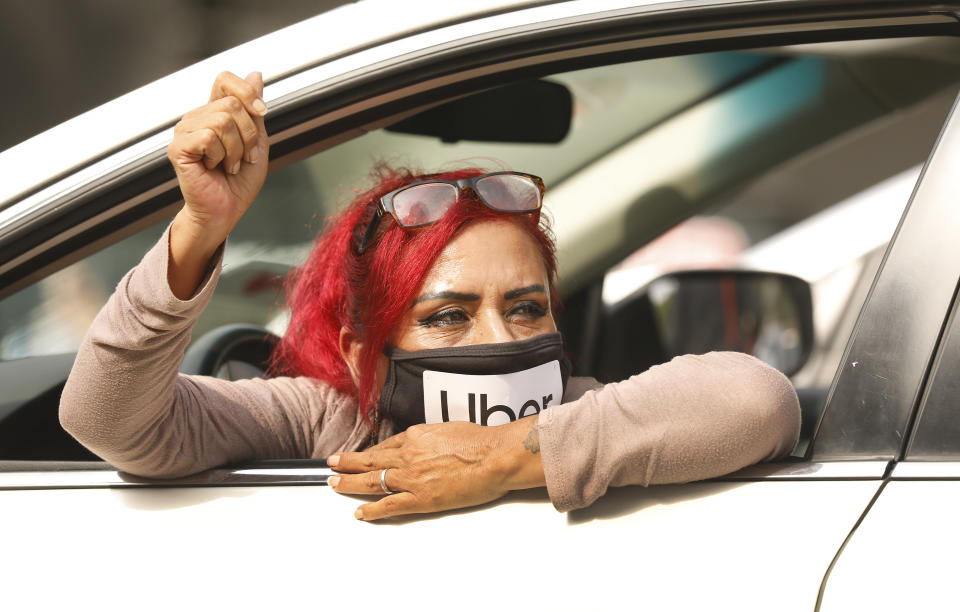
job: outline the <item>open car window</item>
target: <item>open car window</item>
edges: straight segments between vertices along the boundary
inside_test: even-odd
[[[252,323],[282,334],[286,319],[280,287],[283,276],[304,258],[325,219],[365,184],[366,172],[376,161],[432,169],[447,165],[477,164],[515,168],[543,176],[548,187],[545,205],[552,216],[559,249],[562,293],[571,300],[590,287],[602,283],[604,300],[613,305],[663,269],[713,266],[750,267],[796,274],[813,285],[817,346],[806,367],[794,377],[799,388],[822,388],[828,383],[883,251],[906,201],[916,166],[926,158],[960,83],[957,43],[950,39],[899,39],[701,54],[614,64],[551,75],[545,79],[568,88],[573,102],[570,133],[558,143],[445,142],[435,137],[378,129],[272,173],[257,201],[230,237],[221,283],[193,336],[229,323]],[[25,405],[63,382],[71,353],[118,281],[158,239],[166,221],[112,245],[0,301],[0,372],[5,388],[18,384],[15,361],[65,354],[38,379],[24,384],[0,410],[0,432]],[[876,220],[870,239],[852,248],[823,248],[815,236],[822,233],[845,245],[843,226],[858,219]],[[727,256],[712,260],[697,251],[714,242],[724,242]],[[819,267],[810,265],[809,251],[830,251]],[[36,409],[56,411],[55,392]],[[676,243],[668,254],[663,246],[670,231]],[[572,320],[572,334],[580,333],[583,323]],[[684,231],[696,237],[676,241]]]

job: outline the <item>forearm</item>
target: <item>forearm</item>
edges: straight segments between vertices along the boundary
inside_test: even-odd
[[[539,427],[542,459],[548,490],[557,509],[564,511],[586,506],[605,493],[608,486],[680,483],[720,476],[757,462],[771,460],[790,452],[799,432],[799,408],[794,389],[782,374],[750,356],[730,353],[716,353],[703,356],[684,356],[620,383],[610,384],[571,403],[554,407],[540,414]]]
[[[500,461],[507,485],[508,490],[516,490],[542,487],[546,485],[540,449],[540,443],[537,416],[533,415],[499,427],[502,438]]]
[[[190,337],[190,329],[209,298],[216,280],[216,269],[208,269],[210,276],[206,289],[191,302],[180,300],[171,294],[166,278],[168,233],[145,257],[144,261],[122,279],[114,293],[93,322],[79,349],[75,363],[61,397],[60,416],[62,425],[80,441],[109,461],[122,463],[136,444],[143,444],[147,438],[164,437],[163,425],[169,427],[172,421],[179,364]]]
[[[196,292],[201,282],[209,270],[213,258],[229,233],[230,227],[211,227],[193,219],[188,208],[184,207],[176,216],[170,227],[169,238],[169,260],[167,272],[167,279],[171,291],[179,300],[189,300]]]

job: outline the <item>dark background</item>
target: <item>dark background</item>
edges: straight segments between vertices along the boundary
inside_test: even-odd
[[[347,2],[337,0],[0,0],[0,56],[3,68],[0,101],[0,151],[101,104],[202,59]]]

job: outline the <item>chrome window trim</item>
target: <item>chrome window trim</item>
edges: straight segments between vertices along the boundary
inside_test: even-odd
[[[901,461],[896,464],[890,476],[891,480],[960,480],[960,461]]]
[[[750,466],[728,475],[715,479],[721,481],[765,481],[828,480],[882,480],[887,471],[890,462],[883,460],[866,460],[868,461],[796,462],[763,463]]]
[[[158,133],[143,139],[117,152],[91,164],[5,208],[0,209],[0,235],[9,232],[19,224],[26,222],[31,212],[55,202],[69,197],[83,186],[121,173],[126,169],[134,169],[142,165],[145,161],[156,157],[156,153],[164,151],[172,138],[173,128],[171,127]]]
[[[75,464],[76,470],[67,463],[58,463],[56,469],[44,469],[40,462],[18,467],[15,462],[0,462],[0,491],[49,489],[108,488],[158,488],[183,487],[325,485],[329,477],[335,474],[324,462],[312,460],[283,461],[281,466],[275,466],[268,462],[209,470],[189,477],[167,480],[147,479],[120,472],[105,463],[84,462]],[[887,461],[842,461],[824,463],[806,462],[758,464],[713,480],[739,482],[846,480],[881,480],[889,467]],[[955,472],[960,478],[960,463],[954,463]]]
[[[588,13],[569,11],[564,19],[544,12],[554,20],[507,27],[511,22],[550,7],[537,7],[493,16],[479,21],[500,24],[505,30],[491,30],[450,42],[447,30],[474,29],[477,22],[454,25],[388,43],[328,62],[269,85],[265,96],[275,117],[346,89],[382,76],[399,65],[409,69],[411,57],[435,58],[438,53],[462,54],[468,44],[480,49],[507,36],[525,37],[564,27],[570,19],[590,15],[594,22],[624,20],[685,10],[730,7],[741,3],[718,0],[711,2],[657,5]],[[813,32],[836,29],[908,27],[922,25],[958,24],[956,18],[940,13],[924,13],[924,7],[912,7],[913,14],[852,19],[827,19],[715,29],[711,31],[643,37],[641,32],[629,40],[540,53],[518,59],[497,61],[419,82],[324,113],[288,129],[275,130],[270,139],[273,146],[333,122],[389,102],[494,73],[615,52],[753,36]],[[165,148],[173,132],[170,127],[79,171],[0,211],[0,249],[66,208],[82,206],[84,198],[138,172],[166,168]],[[103,221],[132,208],[147,198],[137,198],[119,203],[98,214],[96,222],[91,219],[80,222],[0,264],[0,276]],[[0,289],[0,297],[61,266],[67,261],[56,261]],[[321,139],[286,156],[304,156],[332,143]],[[174,187],[170,179],[150,189],[149,193],[167,193]],[[803,9],[812,3],[799,0],[791,4]],[[903,6],[891,6],[888,11],[905,10]],[[584,8],[587,4],[576,2],[569,5]],[[760,1],[757,6],[774,4]]]
[[[227,467],[209,470],[189,477],[165,480],[148,479],[121,472],[106,463],[84,462],[75,464],[80,469],[72,469],[68,462],[57,463],[57,469],[44,470],[41,462],[19,467],[13,462],[0,462],[0,491],[48,489],[107,488],[155,488],[184,487],[325,485],[327,479],[335,473],[322,461],[304,460],[300,461],[282,462],[283,466],[275,467],[269,462],[260,462],[246,466]]]
[[[85,231],[94,227],[160,195],[176,188],[176,179],[170,179],[89,218],[65,231],[60,233],[55,240],[39,244],[7,261],[0,263],[0,275],[25,263],[54,246],[81,234]],[[167,143],[165,142],[159,152],[155,151],[135,158],[124,164],[115,165],[110,169],[118,174],[122,174],[124,170],[134,171],[145,166],[159,156],[162,157]],[[112,178],[109,173],[96,177],[100,179]],[[43,221],[27,220],[31,225]],[[0,295],[4,295],[4,291],[0,290]],[[55,214],[56,210],[50,213]]]

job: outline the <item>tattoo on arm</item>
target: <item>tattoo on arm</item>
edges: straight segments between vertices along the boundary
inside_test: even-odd
[[[531,428],[528,435],[523,442],[524,448],[533,454],[539,454],[540,448],[539,432],[535,423],[531,423]]]

